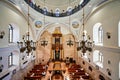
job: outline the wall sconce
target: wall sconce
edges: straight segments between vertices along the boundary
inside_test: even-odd
[[[2,69],[3,71],[4,66],[2,63],[0,66],[0,72],[2,72]]]
[[[4,37],[5,33],[4,31],[0,31],[0,39],[2,39]]]
[[[106,70],[109,76],[111,76],[111,71],[108,67]]]
[[[2,56],[0,56],[0,60],[2,60]]]
[[[111,64],[111,62],[112,61],[108,60],[108,64]]]
[[[106,32],[107,38],[110,39],[111,37],[111,33],[110,32]]]

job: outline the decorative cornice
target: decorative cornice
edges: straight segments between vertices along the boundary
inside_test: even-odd
[[[120,47],[107,46],[95,46],[94,50],[95,49],[102,50],[103,51],[107,51],[111,52],[120,53]]]

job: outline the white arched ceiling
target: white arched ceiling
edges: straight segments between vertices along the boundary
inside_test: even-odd
[[[101,3],[103,0],[91,0],[85,7],[86,11],[85,9],[85,14],[88,16],[91,11],[92,11],[94,7],[97,7],[104,3],[105,2]],[[60,8],[64,6],[64,3],[66,7],[67,5],[66,10],[69,5],[69,0],[63,0],[65,1],[58,0],[54,0],[50,1],[52,0],[45,0],[46,1],[45,6],[46,6],[52,9],[52,8],[56,6],[54,5],[55,3],[58,8],[59,5],[56,4],[58,4],[61,4],[58,2],[56,1],[60,1],[62,4],[60,5],[61,7]],[[27,13],[27,9],[28,5],[26,4],[24,0],[10,0],[14,2],[13,6],[14,5],[18,5],[16,6],[19,7],[21,11],[23,11],[26,15]],[[47,19],[46,22],[55,23],[55,21],[61,23],[69,23],[67,22],[68,20],[68,16],[59,18],[60,19],[57,18],[46,16]],[[30,7],[30,17],[34,19],[33,20],[39,19],[43,19],[43,15],[36,11]],[[83,12],[81,10],[76,13],[72,15],[71,14],[71,19],[75,19],[75,18],[79,20],[80,21],[82,16],[81,12]],[[77,4],[80,4],[80,1],[82,2],[82,0],[74,0],[70,0],[70,6],[74,6]],[[31,27],[33,35],[33,38],[35,36],[36,38],[36,35],[34,31],[35,31],[34,27]],[[44,7],[44,0],[42,0],[40,1],[41,3],[41,9],[43,5]],[[38,3],[35,1],[39,1],[39,0],[33,0],[36,2],[34,3]],[[57,2],[54,2],[54,3],[51,1],[55,1]],[[38,37],[40,35],[37,35],[37,39]],[[43,29],[41,33],[44,31]],[[61,10],[64,9],[63,7]],[[107,1],[108,0],[104,1],[107,2]],[[67,1],[68,5],[66,3]],[[76,4],[72,4],[75,3],[76,3]],[[79,3],[77,2],[79,1]],[[48,3],[49,2],[51,3]],[[49,7],[50,6],[52,7]]]
[[[46,25],[45,25],[43,29],[42,28],[42,32],[41,30],[38,36],[37,35],[37,40],[38,40],[44,31],[48,30],[48,32],[50,32],[52,34],[51,32],[54,32],[55,27],[61,27],[61,33],[64,34],[73,34],[70,30],[69,26],[63,23],[51,23]]]
[[[28,16],[27,15],[25,15],[25,12],[22,11],[22,9],[18,5],[13,5],[13,4],[9,3],[9,1],[6,1],[6,0],[0,0],[1,6],[2,6],[1,8],[5,6],[5,8],[8,9],[6,10],[4,9],[4,11],[8,11],[9,13],[8,14],[10,14],[11,16],[15,15],[14,16],[19,16],[22,17],[23,19],[27,21],[25,23],[27,22],[28,19]],[[32,37],[36,37],[34,36],[34,32],[33,32],[32,24],[31,24],[32,23],[31,17],[30,17],[30,33]],[[18,24],[11,21],[15,26],[20,27]],[[12,14],[12,13],[15,13],[16,15]],[[28,25],[25,25],[24,27],[26,26],[27,27]],[[19,20],[18,20],[19,23]],[[10,12],[12,12],[10,13]],[[16,17],[16,18],[18,18]],[[13,19],[14,20],[14,19]],[[24,28],[25,29],[25,28]],[[21,39],[21,38],[20,39]]]

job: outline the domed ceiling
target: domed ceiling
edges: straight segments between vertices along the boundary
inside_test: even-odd
[[[65,11],[70,7],[72,7],[73,10],[75,7],[76,6],[81,5],[84,1],[85,3],[88,2],[87,4],[82,4],[85,5],[86,10],[85,11],[86,15],[90,15],[88,14],[90,13],[97,7],[106,2],[106,3],[110,1],[113,1],[111,0],[29,0],[34,3],[32,4],[34,4],[38,7],[39,5],[41,9],[42,8],[43,10],[44,6],[47,7],[49,13],[52,9],[54,13],[56,9],[59,8],[61,13],[64,9]],[[28,0],[7,0],[14,4],[16,7],[16,5],[20,7],[21,8],[21,12],[22,10],[24,14],[24,11],[26,14],[27,10],[26,5],[27,7],[26,2],[28,2]],[[34,12],[35,13],[31,13],[33,18],[34,17],[36,17],[34,16],[38,14]],[[75,15],[77,16],[81,16],[82,15]],[[78,13],[80,14],[82,12]],[[80,17],[79,17],[80,19],[82,18]],[[33,9],[35,8],[34,6]],[[31,12],[33,12],[32,10]]]
[[[84,1],[82,0],[33,0],[38,4],[39,4],[43,3],[44,5],[44,1],[46,5],[50,5],[56,7],[58,7],[71,4],[74,3],[78,3],[79,5],[80,1]]]
[[[54,13],[57,8],[60,9],[61,13],[64,9],[64,11],[68,10],[68,8],[71,8],[69,7],[74,8],[76,7],[74,6],[77,6],[81,4],[82,2],[87,1],[87,2],[90,0],[33,0],[34,2],[34,4],[35,2],[37,6],[41,6],[39,7],[43,9],[45,7],[46,7],[48,11],[53,10]]]
[[[33,22],[38,21],[36,24],[37,25],[31,26],[34,31],[33,32],[33,33],[38,35],[37,33],[46,29],[44,28],[46,27],[42,26],[43,23],[48,25],[50,23],[62,23],[67,24],[67,26],[71,27],[71,24],[73,28],[70,28],[71,32],[75,33],[73,34],[79,37],[79,32],[81,28],[80,29],[81,25],[80,22],[82,22],[82,14],[83,14],[82,10],[79,10],[79,11],[75,13],[70,16],[60,17],[58,19],[58,15],[57,17],[48,16],[44,15],[37,11],[36,11],[34,6],[30,6],[30,18],[32,23],[32,20],[34,25],[35,23]],[[57,7],[58,8],[62,11],[63,10],[67,10],[68,7],[71,6],[73,10],[74,9],[76,5],[77,7],[79,3],[80,5],[83,1],[87,2],[85,1],[90,1],[85,5],[84,3],[84,6],[82,4],[82,8],[83,7],[85,7],[85,12],[84,10],[85,15],[85,19],[89,18],[89,17],[94,11],[97,8],[101,6],[105,3],[112,1],[113,0],[31,0],[33,4],[37,5],[37,6],[39,9],[38,5],[40,5],[40,9],[43,9],[44,6],[48,8],[48,13],[51,9],[55,11]],[[28,11],[28,6],[26,1],[29,1],[27,0],[7,0],[10,2],[22,13],[24,13],[23,15],[27,17]]]

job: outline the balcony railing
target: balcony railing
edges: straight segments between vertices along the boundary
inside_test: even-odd
[[[90,0],[84,0],[82,4],[78,4],[78,6],[75,6],[71,11],[67,11],[60,13],[62,12],[57,13],[49,12],[51,11],[44,10],[37,5],[32,3],[33,2],[29,2],[29,6],[35,10],[41,13],[42,14],[47,15],[45,16],[58,17],[63,17],[71,15],[77,12],[83,8]],[[24,0],[27,4],[28,4],[28,0]]]

